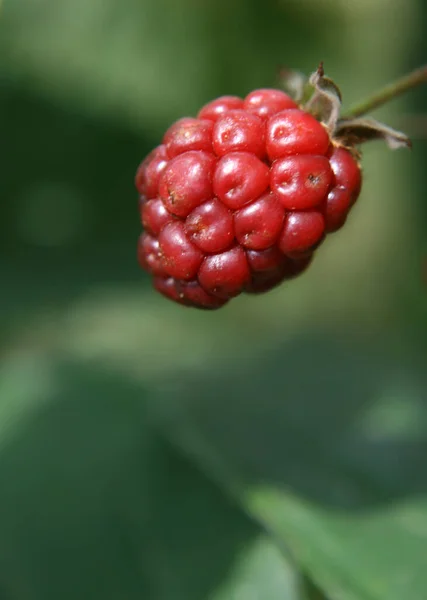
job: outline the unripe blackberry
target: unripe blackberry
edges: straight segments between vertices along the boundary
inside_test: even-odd
[[[341,228],[360,193],[362,181],[357,145],[369,139],[383,138],[392,146],[409,145],[406,137],[375,122],[362,119],[339,119],[340,94],[335,85],[323,75],[321,66],[301,88],[301,97],[311,90],[306,103],[301,104],[279,89],[257,89],[243,99],[233,96],[223,96],[203,107],[196,118],[184,117],[167,130],[160,145],[140,164],[134,182],[140,197],[141,221],[145,231],[138,242],[138,259],[141,266],[152,275],[155,288],[163,295],[183,305],[209,309],[219,308],[242,292],[253,294],[265,292],[305,271],[312,262],[314,252],[328,234]]]

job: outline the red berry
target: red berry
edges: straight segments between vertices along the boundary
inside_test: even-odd
[[[324,210],[325,223],[327,234],[338,230],[344,225],[351,207],[351,193],[347,188],[340,186],[335,186],[329,193],[327,197]]]
[[[211,153],[196,151],[190,151],[176,157],[169,162],[160,179],[159,188],[160,196],[169,212],[180,217],[186,217],[196,206],[212,197],[212,176],[215,164],[215,158]]]
[[[163,276],[167,274],[163,267],[158,239],[147,233],[144,233],[139,237],[137,249],[137,256],[140,266],[152,274]]]
[[[199,270],[198,279],[203,288],[208,292],[220,298],[230,298],[239,294],[242,290],[244,286],[250,279],[250,271],[244,250],[239,245],[234,247],[222,253],[208,256],[205,259]]]
[[[142,224],[145,230],[153,235],[157,236],[166,224],[174,219],[174,218],[166,209],[161,199],[157,198],[143,202],[141,209],[141,218]]]
[[[285,273],[283,267],[275,270],[257,273],[252,274],[251,280],[245,287],[245,292],[253,294],[264,293],[271,290],[279,285],[285,278]]]
[[[139,198],[138,207],[139,205],[139,211],[141,219],[141,224],[143,224],[142,221],[142,215],[144,207],[147,202],[147,200],[145,196],[144,195],[140,195]]]
[[[243,101],[241,98],[234,96],[223,96],[207,104],[199,111],[198,118],[203,119],[209,119],[215,121],[222,115],[227,112],[234,109],[241,109],[243,106]]]
[[[138,192],[148,198],[152,198],[156,197],[158,190],[159,179],[167,164],[167,160],[168,160],[165,146],[161,145],[151,152],[145,160],[140,165],[137,171],[135,179],[135,184]]]
[[[331,167],[335,177],[334,176],[335,185],[345,188],[349,190],[352,204],[357,200],[360,192],[362,180],[360,167],[355,159],[348,150],[342,147],[333,146],[329,154]]]
[[[312,210],[303,212],[292,212],[287,215],[281,236],[279,240],[279,246],[284,255],[291,256],[297,257],[313,250],[322,241],[325,229],[325,223],[323,215],[320,212]]]
[[[208,309],[215,309],[219,308],[228,302],[228,299],[219,298],[207,293],[200,285],[197,281],[178,281],[177,287],[180,297],[190,305]]]
[[[272,166],[271,177],[271,187],[285,208],[289,210],[302,210],[314,207],[322,202],[330,187],[333,176],[329,161],[326,157],[303,154],[276,160]]]
[[[231,209],[238,209],[258,197],[265,191],[269,184],[269,167],[253,154],[245,152],[233,152],[226,155],[219,160],[216,167],[213,178],[213,190],[215,195]]]
[[[328,154],[333,174],[333,186],[326,198],[324,206],[324,213],[326,224],[326,231],[329,233],[336,231],[344,225],[351,207],[356,201],[361,189],[361,172],[358,163],[348,150],[342,147],[337,146],[333,146]]]
[[[269,158],[272,160],[296,154],[306,154],[325,155],[328,150],[330,142],[329,136],[325,128],[310,114],[298,109],[289,109],[278,113],[269,119],[267,123],[266,138],[266,148]]]
[[[276,244],[264,250],[248,250],[246,252],[248,263],[252,272],[259,272],[275,270],[280,267],[285,259],[283,254]]]
[[[288,280],[298,276],[304,272],[308,268],[312,262],[314,254],[309,252],[304,255],[305,256],[293,258],[288,257],[284,265],[285,277]]]
[[[212,121],[192,118],[182,118],[170,127],[164,135],[163,142],[166,148],[169,159],[188,151],[200,150],[210,152],[212,152],[212,135],[213,125]]]
[[[184,295],[178,291],[177,286],[176,280],[171,277],[154,277],[153,282],[154,288],[164,296],[167,298],[184,305],[189,305],[189,302],[185,300]]]
[[[286,94],[283,91],[274,89],[260,89],[252,92],[246,96],[242,107],[249,112],[255,114],[261,118],[266,119],[277,113],[277,112],[292,108],[297,108],[297,104]]]
[[[254,294],[266,292],[276,287],[285,280],[291,279],[299,275],[306,270],[311,263],[313,254],[311,254],[295,260],[288,257],[284,257],[281,253],[281,261],[274,269],[264,270],[252,273],[252,278],[250,283],[246,285],[245,290],[246,292]]]
[[[284,208],[273,193],[267,192],[256,200],[236,212],[234,216],[234,224],[236,237],[240,244],[248,248],[255,250],[261,250],[267,248],[273,244],[277,239],[281,230],[285,214]]]
[[[264,133],[265,129],[263,121],[255,115],[243,110],[233,110],[226,113],[217,120],[213,129],[213,136],[212,141],[214,151],[219,157],[234,151],[239,151],[250,152],[261,158],[265,157],[265,150]]]
[[[176,221],[168,224],[164,227],[159,236],[159,246],[161,254],[161,261],[164,271],[169,275],[177,279],[189,280],[194,279],[201,264],[203,259],[203,253],[195,246],[190,242],[185,233],[183,222]]]
[[[233,219],[231,211],[219,200],[214,198],[196,207],[188,216],[185,223],[185,230],[188,237],[195,245],[205,252],[213,253],[222,251],[231,246],[234,240]]]
[[[362,180],[356,153],[341,144],[349,142],[341,135],[332,136],[327,128],[280,90],[260,89],[249,93],[244,100],[235,96],[224,96],[204,106],[196,118],[186,117],[171,125],[164,135],[162,143],[139,165],[135,180],[139,198],[139,209],[144,230],[138,241],[138,262],[152,276],[154,287],[164,296],[184,306],[217,309],[242,292],[253,294],[265,292],[303,273],[312,262],[314,250],[320,245],[326,234],[341,228],[360,192]]]

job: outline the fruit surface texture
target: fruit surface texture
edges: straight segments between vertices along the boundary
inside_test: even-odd
[[[296,104],[289,95],[277,89],[260,89],[252,92],[244,99],[231,96],[221,97],[203,107],[196,118],[182,118],[167,130],[162,141],[139,166],[135,181],[140,200],[139,204],[143,231],[138,242],[138,263],[152,275],[155,288],[168,298],[184,305],[210,309],[218,308],[242,292],[254,294],[267,291],[303,272],[311,262],[312,256],[327,234],[342,227],[360,192],[361,172],[357,158],[347,149],[333,140],[325,126]]]
[[[406,136],[370,119],[340,117],[341,95],[336,85],[324,75],[322,63],[314,74],[304,81],[299,100],[279,89],[258,89],[241,98],[234,96],[222,96],[202,107],[197,116],[182,118],[170,126],[159,145],[140,163],[135,179],[143,230],[139,238],[137,255],[140,266],[151,275],[155,289],[168,298],[182,305],[216,310],[241,293],[255,294],[263,293],[303,273],[313,261],[314,254],[328,235],[342,228],[360,193],[362,184],[359,145],[367,140],[384,139],[391,148],[411,145]],[[304,100],[308,84],[312,93]]]

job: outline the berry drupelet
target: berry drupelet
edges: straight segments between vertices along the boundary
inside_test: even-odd
[[[308,79],[301,78],[294,98],[279,89],[257,89],[243,99],[233,96],[223,96],[204,106],[196,117],[180,119],[167,130],[162,141],[139,166],[135,181],[140,200],[140,214],[144,230],[138,241],[138,262],[152,276],[154,287],[164,296],[183,305],[215,310],[242,292],[251,293],[265,292],[305,271],[312,262],[313,254],[328,234],[341,229],[359,195],[362,181],[358,144],[371,139],[385,139],[392,148],[410,144],[406,136],[370,119],[340,117],[340,93],[335,84],[325,77],[322,66]]]

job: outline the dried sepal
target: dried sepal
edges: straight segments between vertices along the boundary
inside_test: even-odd
[[[334,138],[349,147],[353,146],[357,146],[368,141],[381,140],[385,141],[389,148],[394,149],[405,147],[411,148],[412,144],[407,135],[373,119],[367,118],[355,118],[353,119],[343,119],[337,122],[334,134]]]
[[[324,75],[323,63],[320,63],[319,68],[309,77],[309,83],[312,87],[313,92],[310,98],[307,102],[304,108],[316,117],[320,122],[324,123],[329,130],[333,132],[338,121],[340,113],[342,99],[340,90],[333,80]]]

